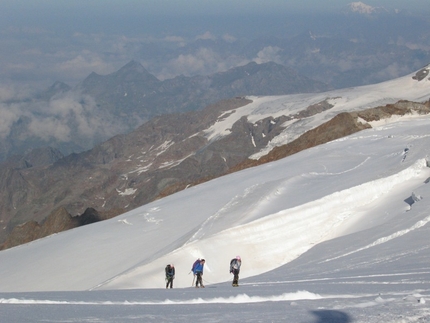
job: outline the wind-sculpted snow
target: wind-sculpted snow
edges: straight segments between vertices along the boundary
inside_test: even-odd
[[[371,248],[380,244],[385,243],[391,240],[402,236],[425,225],[427,225],[430,220],[430,216],[427,216],[427,217],[422,220],[421,220],[416,223],[411,227],[403,230],[398,231],[388,236],[383,237],[378,239],[370,244],[358,249],[354,251],[349,252],[337,257],[333,258],[326,259],[325,261],[330,261],[344,257],[345,257],[354,253],[362,251],[366,249]]]
[[[240,294],[226,298],[222,297],[210,298],[204,297],[190,299],[186,300],[186,299],[177,300],[173,299],[167,299],[163,301],[124,301],[120,302],[116,301],[101,301],[97,302],[93,301],[64,301],[40,299],[34,299],[0,298],[0,304],[17,304],[32,305],[39,304],[62,305],[115,305],[119,306],[124,305],[124,306],[137,305],[169,305],[200,304],[231,304],[250,303],[273,302],[280,302],[296,300],[311,300],[322,299],[323,297],[317,294],[311,293],[307,291],[299,291],[294,293],[285,293],[280,295],[262,296],[250,296],[246,294]],[[335,296],[326,296],[323,298],[330,298],[339,297],[339,295]]]
[[[127,284],[129,289],[141,287],[152,288],[159,286],[157,279],[160,273],[153,273],[153,267],[156,263],[161,267],[170,260],[177,264],[189,254],[201,254],[212,260],[206,265],[211,274],[210,283],[218,283],[228,279],[228,273],[224,270],[225,264],[218,254],[218,250],[228,250],[230,245],[235,245],[235,252],[242,255],[247,261],[249,268],[245,275],[250,276],[261,274],[289,262],[309,250],[312,246],[341,234],[343,225],[374,203],[379,200],[387,199],[394,189],[408,184],[408,181],[419,179],[422,183],[430,173],[426,165],[425,159],[420,159],[416,163],[396,174],[330,194],[319,199],[296,207],[285,209],[273,214],[269,214],[256,220],[215,233],[205,238],[200,231],[204,229],[207,235],[211,221],[216,221],[219,214],[212,218],[208,218],[197,233],[193,236],[194,241],[186,244],[148,265],[136,268],[132,271],[114,279],[108,283],[102,288],[117,288],[123,284]],[[266,193],[265,198],[252,206],[262,213],[266,199],[270,199],[270,203],[281,204],[276,200],[289,199],[288,181],[276,187],[276,193]],[[356,252],[402,235],[427,223],[430,218],[429,216],[412,227],[379,239],[368,246],[356,250]],[[187,287],[190,282],[177,279],[177,287]],[[319,175],[303,176],[305,181]],[[352,172],[354,168],[330,176]],[[129,285],[131,281],[139,282],[135,286]],[[307,232],[315,232],[311,236]],[[346,256],[352,252],[338,257]]]

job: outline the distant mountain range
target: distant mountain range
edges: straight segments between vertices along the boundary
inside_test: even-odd
[[[45,91],[25,100],[1,102],[3,111],[0,126],[0,162],[14,154],[24,155],[34,148],[48,146],[58,149],[65,155],[89,149],[117,134],[128,133],[154,116],[170,113],[200,109],[221,99],[247,95],[271,95],[323,91],[333,88],[343,88],[375,83],[401,76],[420,68],[430,61],[430,38],[428,33],[430,22],[425,16],[370,6],[362,2],[352,2],[341,12],[320,16],[314,20],[311,15],[290,17],[288,24],[275,33],[256,38],[244,39],[240,38],[233,42],[220,38],[186,40],[182,46],[172,46],[171,42],[158,42],[140,43],[135,47],[147,49],[129,53],[132,58],[145,62],[145,68],[136,61],[131,61],[117,71],[108,75],[91,74],[73,87],[58,81]],[[216,58],[217,64],[201,64],[201,68],[190,71],[183,67],[175,58],[185,57],[196,58],[201,51],[210,52]],[[251,63],[219,73],[213,71],[251,61],[268,63],[259,64]],[[194,76],[181,76],[165,79],[181,72]]]
[[[100,75],[92,73],[74,88],[58,81],[31,101],[13,103],[21,106],[22,114],[16,116],[17,121],[11,126],[10,133],[6,138],[0,140],[0,161],[14,154],[25,154],[35,147],[52,146],[66,155],[73,152],[80,152],[91,148],[95,145],[117,134],[130,132],[146,121],[163,114],[199,110],[222,99],[245,95],[277,95],[295,93],[324,91],[330,89],[328,85],[299,74],[291,69],[272,62],[262,64],[250,63],[227,71],[206,76],[185,77],[181,76],[161,81],[151,74],[139,62],[131,61],[119,70],[109,75]]]
[[[23,243],[42,236],[83,224],[106,219],[180,190],[243,168],[281,158],[304,149],[341,137],[371,126],[371,122],[395,115],[429,112],[430,81],[428,77],[430,68],[426,67],[416,73],[388,82],[371,86],[317,93],[279,96],[239,96],[218,102],[200,110],[169,114],[155,117],[128,134],[117,135],[88,151],[63,157],[59,151],[51,148],[40,149],[24,156],[10,158],[0,166],[0,220],[4,225],[0,238],[6,248]],[[87,80],[94,88],[101,89],[96,80],[101,78],[93,74]],[[136,63],[131,62],[132,70],[150,78]],[[218,82],[212,82],[214,88]]]

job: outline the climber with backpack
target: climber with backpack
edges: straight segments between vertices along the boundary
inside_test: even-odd
[[[241,265],[241,257],[239,256],[237,256],[231,260],[230,263],[230,274],[231,272],[234,276],[232,284],[233,287],[238,287],[239,274]]]
[[[202,282],[202,278],[205,261],[205,259],[201,259],[196,260],[192,267],[192,271],[194,275],[196,278],[196,283],[195,287],[198,288],[199,286],[203,288],[205,287]]]
[[[165,267],[166,281],[166,289],[170,287],[171,288],[173,288],[173,281],[175,277],[175,268],[173,264],[169,264]]]

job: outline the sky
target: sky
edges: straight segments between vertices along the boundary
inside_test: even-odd
[[[114,218],[57,234],[0,252],[0,319],[9,322],[21,322],[30,319],[34,322],[190,322],[244,322],[363,322],[424,322],[430,319],[430,224],[430,143],[428,115],[412,114],[371,123],[372,128],[301,152],[280,160],[221,177],[148,204]],[[344,90],[334,101],[333,109],[311,117],[294,126],[322,124],[334,112],[360,110],[394,100],[401,91],[419,100],[430,95],[430,84],[428,78],[418,82],[410,76],[371,86]],[[269,115],[294,113],[296,96],[252,98],[254,102],[234,112],[235,116],[248,115],[254,122]],[[193,288],[192,264],[196,258],[205,258],[204,288]],[[232,288],[228,262],[237,255],[242,257],[239,288]],[[176,274],[173,290],[165,290],[164,267],[169,263],[175,264]],[[229,116],[207,130],[207,136],[222,136],[232,121]],[[311,93],[301,99],[310,105],[315,99]]]
[[[323,2],[315,0],[305,0],[301,1],[289,0],[235,0],[231,1],[225,0],[190,0],[185,2],[172,0],[129,0],[125,1],[113,0],[94,0],[88,1],[78,0],[71,2],[60,2],[52,0],[41,0],[36,3],[28,0],[3,0],[2,5],[8,15],[18,8],[21,12],[14,12],[14,16],[33,16],[38,17],[47,15],[41,9],[46,10],[62,18],[80,13],[83,14],[83,19],[90,16],[96,18],[100,15],[107,17],[139,15],[143,17],[157,15],[205,15],[209,14],[220,15],[230,14],[234,15],[249,14],[269,14],[292,11],[297,12],[322,11],[335,11],[355,1],[345,0],[327,0]],[[428,10],[428,2],[424,0],[368,0],[362,2],[375,7],[384,7],[392,9],[407,9],[415,11],[422,10]],[[56,17],[47,17],[51,20]]]

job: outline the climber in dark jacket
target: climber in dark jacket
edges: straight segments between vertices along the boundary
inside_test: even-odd
[[[173,264],[168,264],[165,269],[166,279],[166,290],[170,284],[170,288],[173,288],[173,281],[175,277],[175,268]]]
[[[231,260],[230,265],[230,274],[231,272],[234,276],[232,284],[233,287],[238,287],[239,274],[241,265],[241,257],[239,256],[237,256]]]

